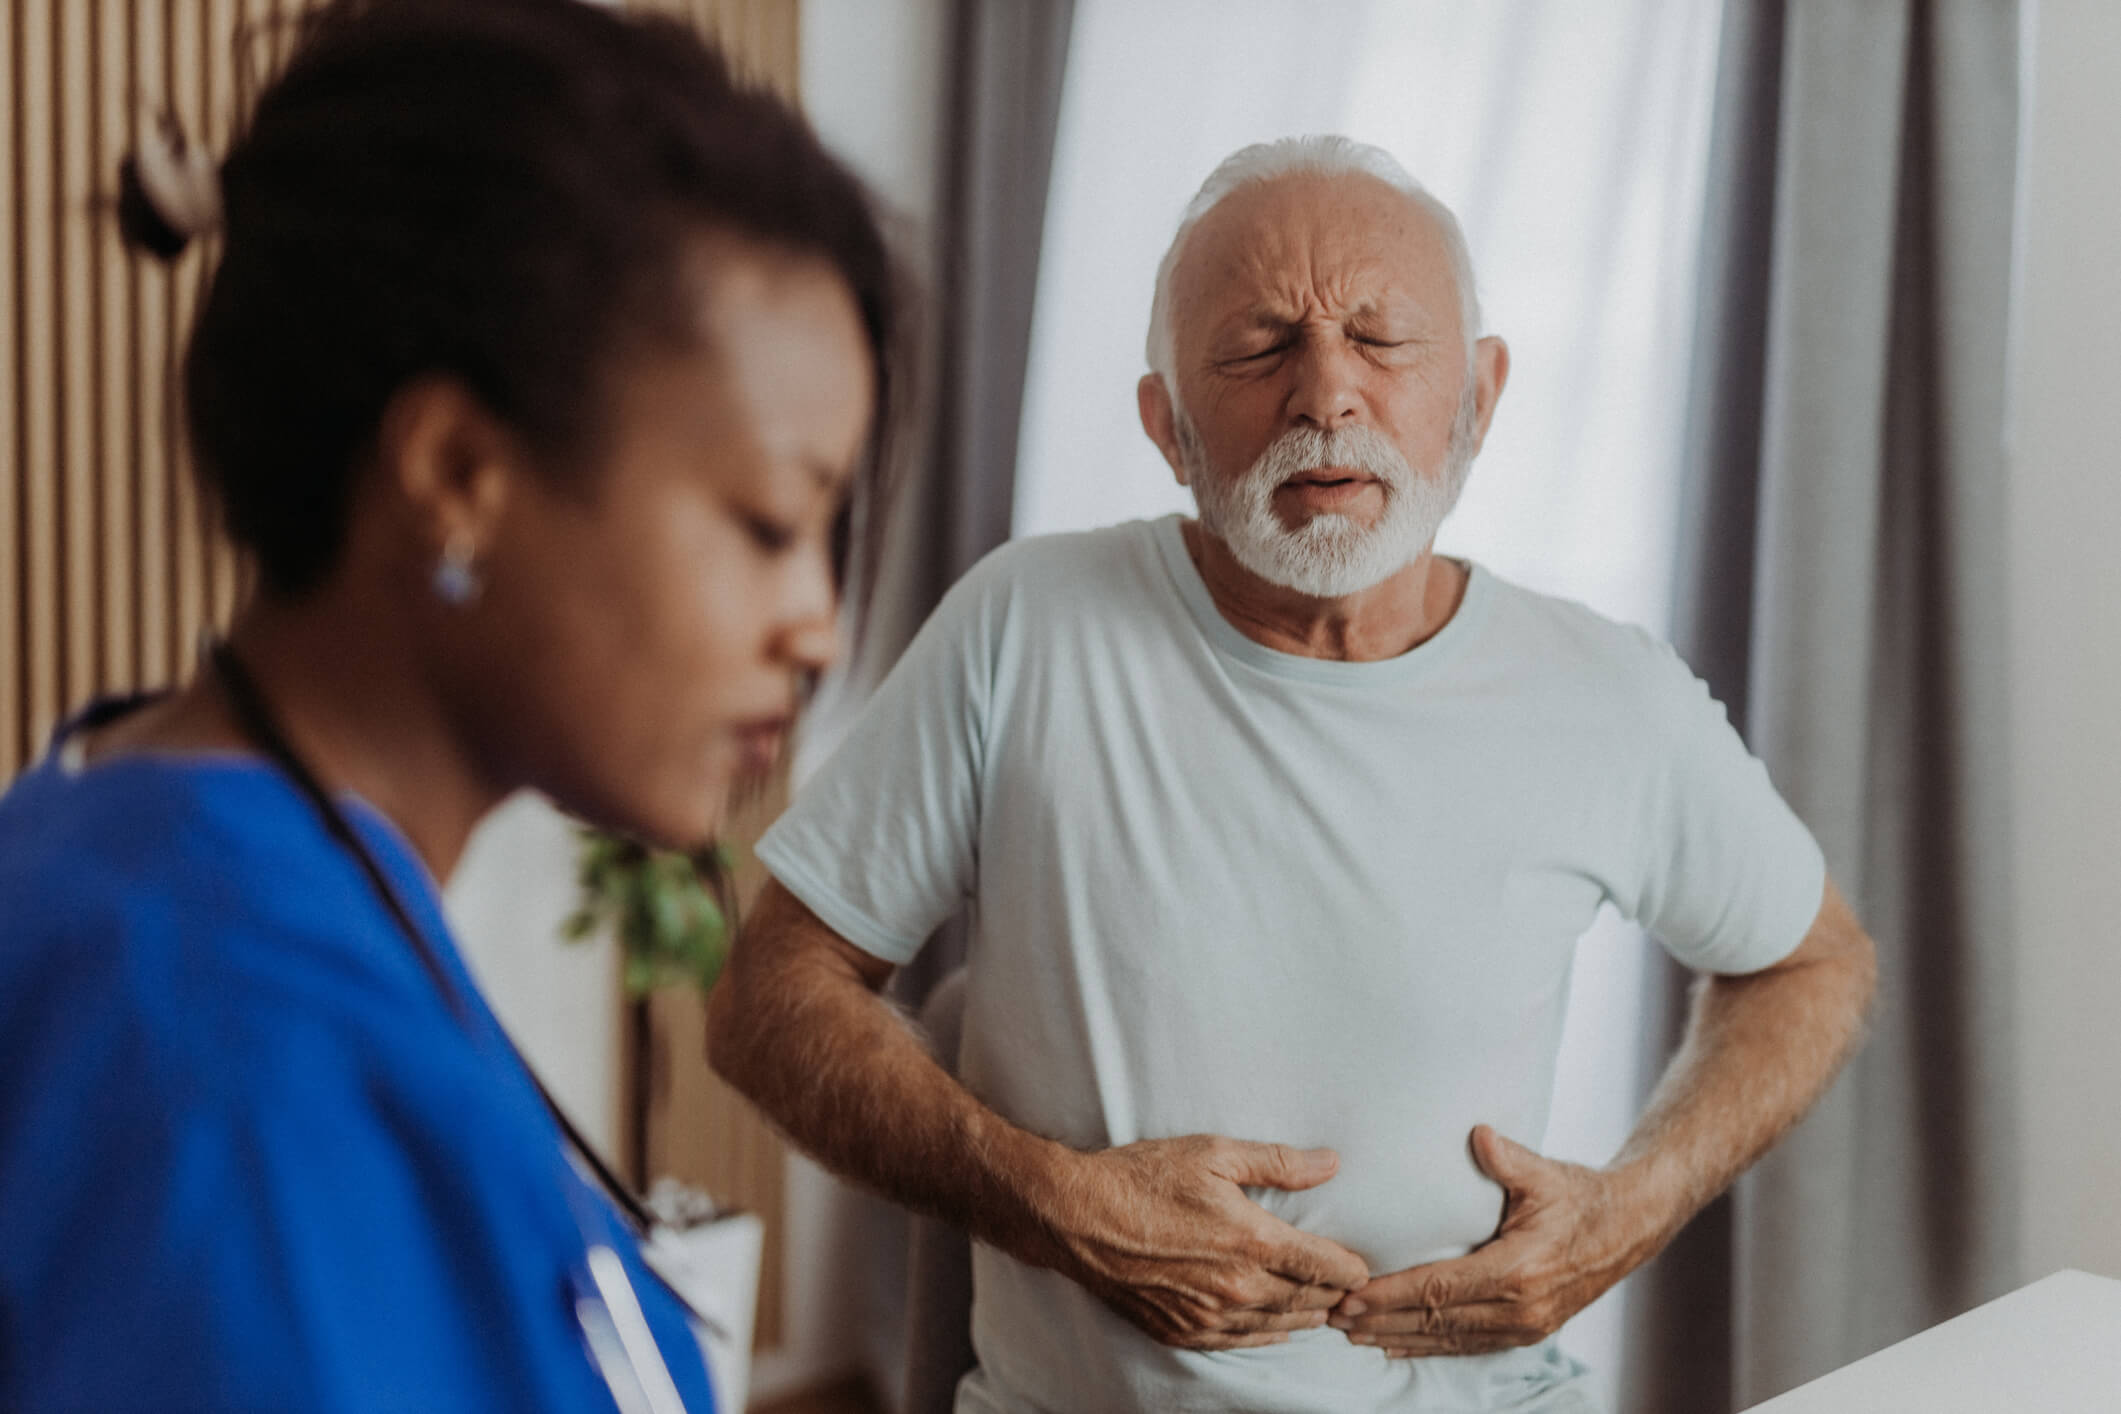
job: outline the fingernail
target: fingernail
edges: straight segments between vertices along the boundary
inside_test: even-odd
[[[1358,1316],[1362,1314],[1368,1309],[1365,1303],[1358,1298],[1348,1297],[1343,1299],[1339,1305],[1339,1310],[1346,1316]]]

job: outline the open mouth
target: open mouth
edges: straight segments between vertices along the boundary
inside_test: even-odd
[[[1381,486],[1376,477],[1337,468],[1323,468],[1293,476],[1281,484],[1280,490],[1308,503],[1326,505],[1352,500],[1371,488]]]
[[[1374,484],[1378,479],[1366,473],[1339,467],[1322,467],[1302,472],[1289,478],[1282,484],[1290,486],[1335,486],[1355,484]]]

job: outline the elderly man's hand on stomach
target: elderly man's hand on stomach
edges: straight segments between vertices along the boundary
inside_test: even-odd
[[[709,1037],[716,1069],[783,1122],[790,1134],[830,1165],[919,1210],[935,1213],[1006,1253],[1071,1277],[1157,1341],[1203,1351],[1276,1343],[1292,1330],[1322,1326],[1331,1307],[1368,1278],[1367,1263],[1346,1247],[1277,1219],[1247,1196],[1245,1188],[1297,1191],[1324,1185],[1339,1169],[1335,1152],[1204,1135],[1158,1138],[1087,1152],[1027,1130],[998,1115],[945,1071],[879,992],[893,967],[838,936],[777,880],[764,889],[710,1004]],[[790,1035],[815,1037],[808,1071],[784,1063]]]
[[[1376,1278],[1340,1303],[1330,1322],[1356,1344],[1379,1347],[1395,1357],[1474,1354],[1537,1343],[1547,1337],[1660,1248],[1667,1234],[1661,1224],[1630,1197],[1613,1173],[1548,1159],[1482,1125],[1473,1132],[1471,1147],[1480,1169],[1506,1190],[1504,1214],[1497,1236],[1466,1256],[1415,1266]]]
[[[1333,1151],[1197,1135],[1148,1140],[1086,1154],[1057,1174],[1050,1215],[1054,1249],[1047,1262],[1085,1287],[1160,1343],[1201,1351],[1278,1344],[1292,1331],[1323,1326],[1335,1304],[1362,1287],[1369,1273],[1363,1260],[1345,1247],[1282,1222],[1246,1197],[1245,1185],[1302,1191],[1330,1180],[1338,1166]]]
[[[1475,1353],[1538,1342],[1660,1250],[1692,1216],[1783,1135],[1815,1101],[1859,1041],[1876,978],[1875,948],[1830,880],[1804,940],[1782,960],[1751,974],[1703,977],[1694,994],[1687,1035],[1630,1138],[1610,1165],[1601,1170],[1550,1160],[1480,1125],[1469,1141],[1478,1167],[1505,1190],[1504,1214],[1496,1236],[1469,1254],[1380,1276],[1342,1302],[1331,1321],[1353,1341],[1402,1356]]]

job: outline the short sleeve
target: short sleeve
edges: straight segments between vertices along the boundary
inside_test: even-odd
[[[992,557],[960,580],[930,617],[860,714],[850,733],[758,844],[757,855],[775,877],[841,937],[883,960],[903,965],[976,886],[983,751],[1004,593]]]
[[[1751,973],[1778,962],[1801,944],[1820,908],[1826,877],[1824,859],[1811,833],[1776,790],[1763,763],[1750,753],[1707,687],[1667,645],[1645,640],[1640,723],[1653,734],[1645,743],[1630,896],[1615,899],[1621,909],[1652,932],[1674,957],[1695,970],[1727,974]]]

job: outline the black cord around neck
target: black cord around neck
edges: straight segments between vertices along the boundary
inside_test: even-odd
[[[242,732],[292,781],[317,811],[329,834],[353,856],[459,1022],[469,1033],[476,1034],[473,1008],[461,989],[454,984],[429,938],[409,912],[370,849],[286,736],[262,691],[226,641],[215,641],[208,647],[208,659],[226,693]],[[594,1173],[600,1185],[643,1234],[653,1225],[652,1215],[602,1159],[555,1100],[503,1028],[496,1028],[569,1144]]]

